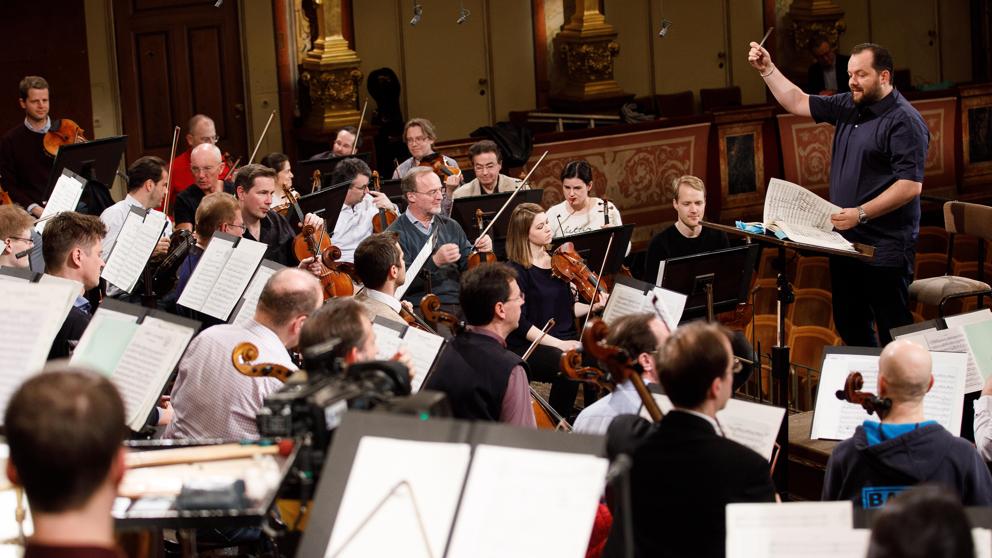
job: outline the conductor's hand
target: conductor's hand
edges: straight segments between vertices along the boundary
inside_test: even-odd
[[[163,255],[167,253],[170,245],[170,240],[162,236],[157,243],[153,251],[152,256],[156,256]]]
[[[412,359],[404,346],[400,346],[391,359],[392,360],[404,365],[408,368],[409,379],[412,381],[415,376],[415,367]]]
[[[389,200],[388,196],[381,192],[373,191],[369,191],[369,193],[373,198],[373,202],[376,208],[381,209],[394,210],[396,209],[393,203]]]
[[[762,74],[765,74],[774,67],[770,55],[766,49],[762,47],[756,42],[750,42],[750,49],[748,57],[748,63]]]
[[[457,244],[452,243],[448,243],[440,246],[431,258],[437,266],[440,267],[444,265],[457,262],[461,258],[461,253]]]
[[[831,215],[831,223],[836,230],[842,231],[851,229],[858,225],[858,210],[855,208],[844,208],[841,212]]]
[[[301,261],[298,266],[300,268],[308,271],[317,277],[320,278],[323,271],[323,265],[317,257],[312,256]]]
[[[489,235],[484,235],[477,240],[475,244],[476,249],[482,252],[492,252],[492,240]]]

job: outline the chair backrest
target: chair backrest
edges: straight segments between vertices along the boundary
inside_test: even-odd
[[[987,240],[992,240],[992,207],[972,203],[956,201],[949,201],[944,204],[945,229],[951,234],[965,234],[975,236]]]
[[[741,90],[739,86],[733,86],[729,87],[705,89],[700,89],[700,96],[701,108],[703,112],[709,111],[722,108],[741,106],[742,102]]]
[[[815,288],[826,290],[831,290],[831,284],[828,258],[821,256],[804,256],[799,258],[795,278],[795,286],[800,289]]]
[[[832,304],[832,296],[830,292],[819,288],[796,289],[794,303],[790,306],[788,315],[792,323],[796,326],[814,325],[829,329],[833,327]]]
[[[789,333],[789,343],[791,350],[791,362],[810,368],[818,369],[822,361],[824,347],[837,345],[840,341],[839,336],[829,328],[812,325],[793,327]]]

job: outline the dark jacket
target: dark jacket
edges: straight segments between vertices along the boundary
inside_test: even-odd
[[[808,77],[805,92],[814,95],[819,95],[826,87],[822,67],[818,62],[811,64],[808,70]],[[838,93],[850,92],[849,79],[847,72],[848,66],[849,56],[837,54],[835,58],[834,70],[836,74]]]
[[[445,304],[459,304],[459,284],[461,272],[466,269],[468,257],[472,250],[472,246],[458,222],[452,219],[439,215],[434,218],[432,227],[439,227],[433,252],[437,252],[435,248],[448,243],[458,244],[461,256],[457,262],[438,267],[431,257],[427,259],[420,273],[415,277],[408,276],[407,281],[411,283],[403,298],[416,306],[427,292],[427,285],[424,279],[429,273],[431,284],[431,291]],[[386,230],[399,234],[399,242],[402,248],[406,265],[408,269],[430,237],[417,228],[406,214],[401,214]]]
[[[840,443],[834,450],[828,461],[822,496],[823,500],[851,500],[858,506],[865,508],[880,507],[891,496],[914,485],[925,482],[941,484],[956,492],[966,506],[992,506],[992,477],[976,449],[968,442],[951,434],[938,424],[930,424],[874,445],[869,446],[863,426],[859,426],[852,437]]]
[[[48,360],[60,358],[66,358],[71,356],[72,351],[76,344],[80,340],[92,317],[91,313],[74,306],[70,310],[54,340],[48,356]]]
[[[497,340],[484,334],[466,332],[456,336],[443,353],[439,362],[426,384],[425,388],[444,392],[448,397],[455,418],[474,420],[499,421],[504,397],[512,369],[519,364],[526,369],[526,363],[517,355],[503,348]]]

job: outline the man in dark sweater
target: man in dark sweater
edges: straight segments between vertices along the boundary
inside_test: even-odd
[[[674,207],[677,213],[677,221],[672,225],[653,237],[648,246],[642,278],[652,284],[656,283],[660,262],[669,259],[713,251],[729,247],[729,240],[724,232],[702,227],[701,222],[704,218],[706,199],[705,185],[700,178],[686,174],[673,182],[671,192]]]
[[[482,264],[466,272],[461,279],[460,299],[467,323],[467,331],[458,333],[444,352],[437,366],[426,382],[425,388],[446,393],[456,418],[502,422],[519,426],[536,427],[530,396],[525,362],[516,354],[506,349],[506,336],[517,327],[524,299],[515,279],[514,271],[504,264]]]
[[[926,349],[906,340],[898,340],[887,344],[879,360],[878,392],[880,398],[891,400],[891,408],[880,422],[867,420],[857,428],[852,438],[843,441],[834,450],[827,464],[822,500],[852,500],[857,507],[868,508],[882,507],[889,498],[917,484],[923,483],[940,484],[957,493],[965,506],[992,506],[992,476],[978,452],[970,443],[949,432],[936,422],[925,420],[923,399],[933,385],[931,356]]]
[[[49,115],[49,86],[44,78],[37,76],[28,76],[21,80],[19,87],[20,105],[25,112],[25,119],[7,132],[0,140],[0,182],[13,201],[25,208],[36,217],[40,217],[48,194],[47,187],[53,160],[45,151],[43,143],[45,134],[54,125]]]
[[[441,215],[442,187],[439,177],[428,167],[413,167],[402,179],[401,188],[408,202],[407,210],[389,226],[388,230],[398,233],[406,265],[408,269],[428,241],[433,237],[432,257],[428,258],[417,277],[410,277],[411,284],[404,297],[416,307],[426,293],[431,292],[438,296],[442,304],[442,309],[460,316],[462,311],[458,306],[460,273],[466,269],[468,257],[473,247],[459,224],[448,217]],[[492,250],[492,241],[487,234],[476,241],[475,246],[481,251],[488,252]]]

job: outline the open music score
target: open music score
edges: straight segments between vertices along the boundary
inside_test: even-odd
[[[389,360],[394,356],[401,346],[405,348],[414,364],[414,376],[411,380],[411,388],[414,393],[418,392],[435,365],[444,346],[445,342],[443,337],[391,320],[377,316],[373,322],[373,329],[376,333],[378,349],[377,360]]]
[[[226,322],[262,261],[267,249],[266,244],[220,232],[216,232],[213,236],[177,303],[189,309],[201,312]]]
[[[87,180],[68,169],[63,169],[62,174],[58,176],[51,194],[35,227],[38,233],[42,233],[49,218],[63,211],[75,211],[82,195]]]
[[[765,199],[763,218],[763,224],[773,230],[777,229],[782,235],[795,242],[850,252],[858,252],[853,245],[833,229],[830,216],[843,210],[801,186],[773,177],[769,182]]]
[[[616,275],[615,283],[603,313],[604,321],[609,324],[622,317],[631,314],[647,312],[655,313],[666,325],[670,331],[674,330],[681,320],[687,299],[686,295],[658,287],[642,281],[621,275]]]
[[[242,325],[249,320],[254,318],[255,312],[260,294],[269,278],[281,269],[285,268],[279,263],[264,259],[256,271],[236,308],[232,314],[229,323],[236,325]]]
[[[165,214],[154,210],[144,210],[132,206],[115,241],[100,276],[119,289],[129,293],[133,291],[153,252],[157,243],[162,236],[168,224],[168,220]]]

